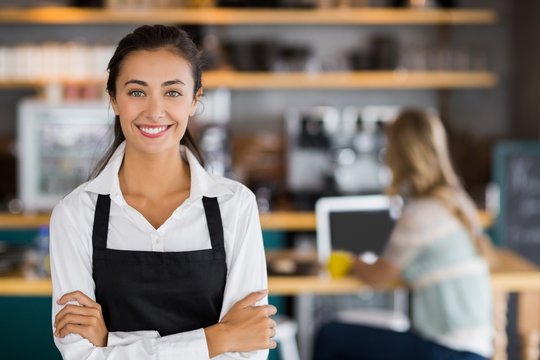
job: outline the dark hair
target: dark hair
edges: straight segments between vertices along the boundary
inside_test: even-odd
[[[166,48],[177,53],[182,57],[190,64],[194,81],[194,95],[198,92],[202,86],[202,62],[200,52],[190,37],[187,32],[175,26],[155,25],[144,25],[137,28],[132,32],[125,36],[119,43],[112,57],[109,62],[107,69],[109,74],[106,85],[106,90],[111,98],[116,98],[116,81],[118,77],[122,63],[128,55],[136,51],[147,50],[154,50]],[[99,161],[90,176],[91,179],[97,177],[103,170],[118,147],[125,139],[124,135],[121,129],[119,115],[115,116],[114,131],[114,138],[113,142],[105,154]],[[194,139],[187,128],[186,131],[179,144],[184,145],[190,149],[200,163],[204,165],[204,159],[201,152],[198,148]]]

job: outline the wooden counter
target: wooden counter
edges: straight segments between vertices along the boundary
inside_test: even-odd
[[[279,277],[269,277],[269,287],[272,295],[294,295],[300,293],[315,293],[319,294],[340,293],[349,293],[357,291],[364,286],[360,281],[352,278],[332,279],[322,276],[285,276]],[[524,260],[508,252],[502,251],[501,259],[502,265],[501,270],[493,273],[493,285],[510,291],[519,291],[529,288],[540,289],[540,272],[535,267]],[[316,218],[313,212],[278,211],[259,215],[263,230],[290,231],[315,231],[316,225]],[[47,296],[51,294],[51,285],[49,279],[24,280],[19,277],[0,277],[0,295],[10,295]],[[48,223],[50,218],[50,214],[18,215],[0,213],[0,229],[20,229],[35,228]],[[481,212],[480,215],[485,226],[489,225],[493,219],[487,212]]]
[[[512,292],[535,291],[540,292],[540,268],[531,263],[525,259],[508,250],[497,250],[498,265],[491,273],[492,286],[495,291]],[[331,278],[327,276],[271,276],[269,279],[269,289],[271,295],[294,295],[310,293],[313,294],[340,294],[355,293],[367,286],[361,281],[351,277],[347,277],[336,279]]]
[[[360,280],[350,277],[335,279],[323,275],[319,276],[269,276],[269,287],[270,295],[278,295],[319,294],[344,294],[356,292],[366,287]],[[521,257],[507,250],[498,250],[499,266],[492,271],[492,285],[494,289],[506,292],[540,291],[540,269]],[[50,279],[26,280],[20,277],[13,276],[9,277],[0,277],[0,296],[50,296],[52,291]]]
[[[518,293],[518,321],[517,326],[523,351],[521,359],[526,360],[538,359],[536,348],[540,348],[540,342],[538,338],[540,327],[536,318],[531,321],[530,317],[540,314],[540,268],[508,250],[497,250],[497,264],[491,272],[494,312],[494,354],[491,360],[507,360],[507,353],[508,337],[506,332],[507,326],[507,316],[508,294],[512,292]],[[312,326],[313,295],[347,294],[354,293],[366,288],[365,284],[358,280],[351,277],[333,279],[327,276],[309,276],[279,277],[271,276],[269,280],[270,295],[294,295],[299,302],[296,306],[297,320],[299,324],[299,345],[302,353],[307,354],[312,347],[308,328]]]
[[[537,298],[540,291],[540,268],[508,250],[497,250],[498,264],[491,274],[495,312],[494,323],[496,334],[494,360],[506,360],[506,348],[508,341],[506,333],[507,301],[509,292],[519,293],[521,302],[526,301],[527,308],[520,306],[518,313],[518,328],[523,349],[536,349],[539,345],[537,337],[539,327],[536,321],[531,322],[523,320],[532,313],[536,314],[540,313],[540,303]],[[294,296],[301,301],[300,306],[310,309],[309,304],[314,295],[347,294],[354,293],[366,288],[365,284],[355,278],[347,277],[336,279],[321,275],[322,276],[270,276],[268,283],[270,295],[279,295]],[[52,287],[50,279],[26,280],[20,277],[0,277],[0,296],[22,296],[26,297],[39,296],[48,297],[52,292]],[[304,349],[310,345],[306,340],[305,329],[300,329],[299,335],[302,339],[299,344]],[[298,315],[297,320],[301,325],[311,314]],[[538,359],[524,353],[521,359]]]
[[[282,277],[270,277],[269,282],[270,292],[275,295],[293,295],[304,292],[323,294],[324,293],[348,293],[357,291],[364,286],[361,282],[352,278],[335,279],[313,276],[303,276],[299,277],[286,276]],[[261,213],[260,218],[263,230],[288,231],[316,231],[316,217],[314,212],[281,211],[266,213]],[[522,268],[517,277],[515,271],[494,273],[494,285],[514,290],[525,289],[528,285],[540,288],[540,275],[536,275],[535,271],[528,272],[529,267],[523,264],[520,258],[512,262],[510,253],[502,257],[509,263],[508,269]],[[19,277],[0,277],[0,295],[8,295],[49,296],[51,292],[51,285],[49,279],[25,280]],[[50,214],[36,214],[16,215],[5,213],[0,213],[0,229],[27,229],[36,228],[49,222]],[[491,215],[486,212],[479,212],[484,226],[490,225],[492,221]]]

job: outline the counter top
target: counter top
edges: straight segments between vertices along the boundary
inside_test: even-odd
[[[344,294],[357,292],[367,285],[352,277],[347,277],[336,279],[325,275],[313,276],[270,276],[268,281],[270,295],[296,295],[305,293],[316,294]],[[540,268],[518,255],[508,250],[497,250],[498,265],[491,272],[492,285],[494,289],[507,292],[540,291]],[[0,296],[50,296],[52,291],[51,279],[26,280],[17,276],[8,277],[0,277]]]
[[[509,250],[500,249],[496,251],[497,257],[497,264],[491,272],[492,289],[507,292],[540,291],[540,268],[522,257]],[[337,294],[354,293],[368,286],[354,277],[334,278],[324,275],[318,276],[269,276],[269,286],[270,294],[275,295],[295,295],[304,293],[325,294]],[[397,284],[388,287],[395,287],[401,285]]]

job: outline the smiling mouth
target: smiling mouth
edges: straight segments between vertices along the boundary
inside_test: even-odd
[[[167,132],[167,130],[173,125],[168,125],[154,126],[140,125],[142,126],[137,126],[137,127],[144,136],[148,137],[152,137],[152,138],[161,136]]]

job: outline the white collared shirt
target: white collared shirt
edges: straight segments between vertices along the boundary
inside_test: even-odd
[[[50,245],[53,292],[52,320],[62,307],[55,303],[65,293],[79,290],[95,300],[95,285],[92,275],[92,230],[97,194],[111,194],[111,206],[107,247],[112,249],[148,251],[188,251],[211,248],[203,205],[201,200],[203,196],[218,198],[223,223],[227,270],[227,277],[220,319],[230,310],[233,304],[251,292],[267,288],[267,277],[261,228],[254,195],[249,189],[237,182],[208,174],[188,149],[182,146],[182,154],[188,161],[191,173],[191,186],[190,195],[157,230],[139,212],[126,203],[119,185],[118,172],[122,163],[126,144],[122,143],[98,177],[80,186],[60,201],[53,211],[50,223]],[[55,343],[65,359],[209,359],[204,329],[196,330],[162,337],[155,331],[123,332],[109,332],[108,347],[96,347],[79,335],[71,334],[63,338],[54,337]],[[223,359],[267,359],[268,350],[245,353],[226,353],[216,358]],[[257,304],[268,303],[266,298]]]

